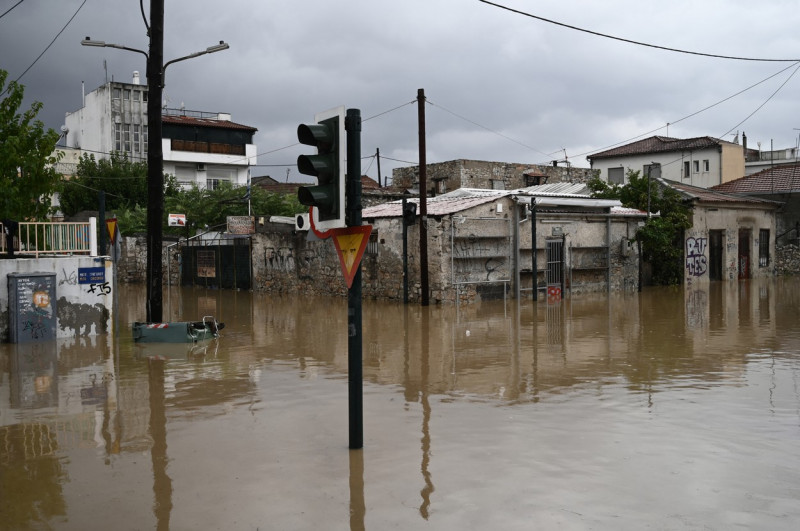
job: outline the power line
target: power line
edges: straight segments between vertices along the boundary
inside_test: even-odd
[[[790,76],[760,105],[756,109],[740,122],[734,126],[732,128],[722,135],[721,139],[722,138],[741,125],[745,122],[768,103],[772,99],[792,78],[797,72],[800,66],[797,66]]]
[[[426,98],[426,102],[429,104],[440,108],[446,112],[456,117],[483,129],[517,144],[521,146],[546,156],[550,156],[554,153],[545,153],[539,150],[514,139],[508,136],[493,130],[492,129],[467,118],[447,109],[442,106],[435,103]]]
[[[19,2],[18,2],[7,10],[4,13],[0,14],[0,18],[2,18],[11,11],[22,3],[25,0],[19,0]]]
[[[559,26],[593,35],[598,36],[631,44],[680,53],[714,58],[746,61],[769,62],[795,62],[800,61],[800,59],[781,59],[753,58],[721,55],[691,51],[650,44],[601,33],[556,21],[511,8],[485,0],[477,0],[483,3],[518,14]]]
[[[38,61],[50,48],[54,44],[57,39],[69,25],[76,16],[85,4],[87,0],[84,0],[72,16],[62,28],[56,35],[48,45],[41,53],[25,71],[17,77],[15,81],[18,82]],[[7,87],[6,91],[9,89]]]

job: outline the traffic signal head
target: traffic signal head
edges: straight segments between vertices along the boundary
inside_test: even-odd
[[[413,202],[404,202],[402,216],[403,214],[403,220],[406,226],[409,226],[415,224],[416,217],[417,203]]]
[[[317,185],[300,187],[298,191],[298,199],[300,203],[311,207],[315,226],[320,229],[340,228],[345,226],[345,162],[346,140],[344,128],[344,106],[315,115],[315,124],[302,124],[298,126],[297,132],[299,143],[316,147],[317,153],[313,155],[300,155],[297,160],[298,172],[316,177]]]

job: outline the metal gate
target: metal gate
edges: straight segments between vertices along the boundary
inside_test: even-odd
[[[197,286],[228,289],[243,289],[248,290],[252,288],[251,261],[251,241],[248,237],[228,240],[216,240],[210,244],[203,244],[187,245],[181,249],[181,286]]]
[[[560,298],[563,292],[564,286],[564,238],[546,239],[545,245],[546,257],[545,281],[547,288],[547,292],[548,298],[556,297]]]

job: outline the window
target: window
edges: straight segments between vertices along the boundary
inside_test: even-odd
[[[661,177],[661,167],[660,163],[654,163],[650,164],[643,165],[643,176],[648,177],[652,179],[656,179]]]
[[[140,153],[140,125],[134,123],[133,128],[133,150],[136,154]]]
[[[690,176],[690,162],[688,161],[684,161],[683,166],[683,177],[685,178],[689,178]]]
[[[709,161],[710,160],[706,159],[704,160],[703,161],[703,171],[705,172],[709,172],[710,170],[710,166]]]
[[[144,154],[148,154],[148,126],[144,124],[143,129],[143,150]]]
[[[618,168],[609,168],[608,173],[608,182],[611,184],[624,184],[624,168],[620,167]]]
[[[491,180],[492,185],[492,189],[497,190],[505,190],[505,182],[502,180],[497,179],[499,180]]]
[[[225,179],[215,178],[208,178],[206,181],[206,188],[209,190],[214,190],[218,189],[221,183],[224,182],[229,182]]]
[[[133,98],[133,101],[138,102],[140,101],[140,96],[141,92],[137,90],[134,90],[132,94]]]
[[[123,100],[125,101],[129,101],[131,96],[131,90],[129,89],[125,89],[123,92]]]
[[[700,169],[700,161],[698,160],[694,160],[693,163],[694,173],[699,173]]]
[[[112,89],[112,98],[116,100],[119,100],[121,95],[121,89],[117,87],[116,87]]]
[[[122,129],[122,125],[118,123],[115,123],[115,140],[114,147],[115,151],[121,151]]]
[[[123,124],[123,129],[124,151],[129,153],[131,150],[131,128],[130,124]]]
[[[761,229],[759,232],[759,267],[767,267],[769,264],[770,233],[769,229]]]

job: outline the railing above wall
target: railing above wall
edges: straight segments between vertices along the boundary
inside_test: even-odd
[[[38,257],[44,255],[82,255],[97,256],[97,223],[96,218],[90,218],[88,222],[21,222],[17,223],[16,237],[13,242],[14,248],[14,254],[23,257]],[[0,254],[4,255],[8,254],[9,239],[4,225],[0,222]]]

